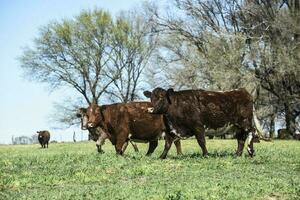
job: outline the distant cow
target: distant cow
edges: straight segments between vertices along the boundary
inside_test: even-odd
[[[236,155],[241,156],[248,134],[250,139],[247,150],[250,156],[253,156],[254,151],[253,146],[252,133],[254,134],[255,130],[252,124],[253,122],[253,102],[252,97],[245,89],[241,89],[224,92],[219,92],[200,90],[187,90],[175,92],[173,89],[165,90],[161,88],[156,88],[151,92],[147,91],[143,92],[146,97],[151,98],[151,102],[153,106],[152,110],[148,110],[155,114],[164,114],[169,124],[174,130],[169,137],[167,137],[164,151],[161,158],[166,158],[168,152],[174,139],[178,137],[180,138],[185,137],[195,136],[202,151],[205,157],[208,153],[206,147],[205,137],[204,133],[206,129],[217,129],[225,126],[232,125],[236,128],[236,137],[238,142],[238,146],[236,151]]]
[[[46,144],[48,149],[48,144],[50,139],[50,135],[49,131],[45,131],[47,130],[43,131],[37,131],[38,135],[39,144],[40,143],[42,148],[46,148]]]
[[[92,140],[96,142],[97,151],[100,153],[104,153],[104,152],[102,149],[103,144],[104,146],[105,140],[109,138],[109,134],[105,132],[100,126],[92,128],[87,127],[87,122],[88,118],[86,113],[87,111],[88,110],[84,108],[80,108],[78,114],[77,112],[77,117],[81,118],[81,129],[84,130],[88,130],[89,134],[88,136],[89,140]],[[134,148],[135,151],[138,152],[138,148],[136,144],[132,141],[130,141],[130,142]],[[125,151],[124,147],[123,149],[123,153]]]
[[[133,102],[129,103],[120,103],[108,105],[99,106],[94,103],[89,106],[86,113],[88,120],[88,128],[92,128],[101,127],[108,136],[109,139],[115,147],[117,154],[123,155],[124,151],[124,147],[128,146],[128,141],[132,140],[138,142],[149,142],[149,147],[147,155],[153,153],[158,144],[158,139],[162,136],[163,132],[167,132],[171,130],[165,126],[164,120],[162,115],[154,115],[149,113],[148,110],[151,106],[151,102]],[[181,155],[181,149],[180,140],[176,140],[178,141],[174,141],[177,149],[177,153]]]

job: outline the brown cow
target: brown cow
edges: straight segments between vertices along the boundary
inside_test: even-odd
[[[97,151],[100,153],[104,153],[104,151],[102,149],[103,144],[104,146],[105,140],[109,138],[109,134],[104,131],[101,127],[89,128],[87,126],[87,122],[88,118],[86,113],[87,111],[88,110],[84,108],[80,108],[78,114],[77,112],[77,117],[81,118],[81,129],[84,130],[88,130],[89,134],[88,136],[90,141],[90,139],[96,142]],[[137,152],[139,151],[137,145],[132,141],[130,141],[135,151]],[[123,153],[125,150],[126,149],[123,149]]]
[[[165,90],[161,88],[156,88],[151,92],[147,91],[143,92],[146,97],[151,98],[151,102],[153,106],[152,110],[148,110],[155,114],[164,114],[169,124],[173,130],[177,130],[181,133],[173,132],[167,134],[164,152],[160,158],[165,159],[174,139],[184,137],[196,136],[198,143],[202,150],[204,156],[208,155],[205,142],[205,135],[204,133],[206,129],[217,129],[226,126],[231,125],[235,126],[238,145],[236,155],[240,156],[243,150],[245,141],[249,133],[250,142],[247,149],[250,156],[254,154],[252,135],[255,131],[254,127],[252,126],[253,116],[253,102],[252,97],[245,89],[241,89],[224,92],[217,92],[201,90],[187,90],[175,92],[173,89]]]
[[[147,111],[151,106],[151,102],[133,102],[129,103],[120,103],[108,105],[99,106],[94,103],[87,108],[88,128],[94,128],[99,126],[108,134],[109,139],[115,147],[117,154],[122,155],[124,152],[124,148],[128,145],[128,141],[132,140],[138,142],[149,142],[149,147],[147,155],[153,153],[158,144],[158,140],[162,135],[163,132],[168,132],[169,128],[165,125],[164,120],[162,115],[155,115],[151,114]],[[176,140],[178,141],[174,141],[177,149],[177,154],[182,154],[181,149],[180,140]]]
[[[43,130],[45,131],[37,131],[38,135],[39,144],[40,143],[42,148],[46,148],[46,144],[48,149],[48,144],[50,139],[50,135],[49,131]]]

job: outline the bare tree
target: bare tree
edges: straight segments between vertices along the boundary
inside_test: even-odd
[[[138,94],[139,86],[143,71],[147,65],[153,51],[156,45],[155,37],[148,36],[149,30],[147,21],[143,17],[143,16],[134,11],[130,12],[123,12],[117,17],[115,31],[119,34],[115,34],[113,40],[115,48],[114,51],[114,57],[111,57],[115,67],[121,72],[119,77],[113,81],[113,87],[107,88],[109,89],[105,92],[110,95],[112,100],[118,100],[116,101],[126,102],[133,101],[138,99]]]
[[[271,93],[271,98],[269,103],[273,103],[279,113],[280,109],[285,113],[286,125],[290,132],[294,132],[295,117],[299,114],[296,106],[299,101],[299,84],[296,78],[299,74],[299,23],[299,1],[277,0],[273,1],[267,0],[258,1],[238,0],[174,0],[172,9],[161,12],[157,9],[148,8],[152,21],[154,33],[162,34],[169,39],[171,34],[173,38],[179,38],[175,44],[171,43],[162,47],[169,51],[166,55],[176,55],[172,61],[167,63],[174,69],[174,61],[184,69],[197,68],[191,71],[197,71],[207,78],[209,88],[230,89],[241,87],[246,87],[250,92],[259,86]],[[188,44],[195,49],[187,54],[182,51]],[[181,76],[181,83],[189,85],[189,76]],[[200,79],[199,86],[207,85],[202,81],[206,79]],[[198,61],[190,66],[192,59]]]

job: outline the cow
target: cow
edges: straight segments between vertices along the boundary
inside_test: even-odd
[[[241,156],[246,139],[249,135],[248,153],[252,157],[254,153],[253,144],[253,138],[255,135],[255,129],[253,126],[253,100],[251,95],[244,89],[238,89],[230,91],[220,92],[201,90],[190,90],[174,91],[173,89],[165,90],[161,88],[155,88],[152,92],[144,91],[144,95],[150,99],[153,107],[148,111],[154,114],[164,115],[167,122],[173,131],[168,134],[165,141],[165,148],[161,156],[162,159],[166,158],[168,152],[174,139],[195,136],[199,145],[202,150],[203,156],[207,156],[208,152],[206,147],[205,134],[204,135],[206,129],[216,129],[231,125],[235,127],[237,142],[238,140],[238,146],[236,152],[236,156]]]
[[[164,117],[161,115],[154,115],[148,112],[148,110],[151,106],[151,102],[131,102],[129,103],[117,103],[115,104],[98,106],[96,103],[92,103],[87,109],[86,113],[88,120],[87,124],[88,128],[93,128],[100,127],[108,134],[108,138],[115,147],[116,153],[119,155],[123,155],[124,149],[128,145],[128,141],[132,140],[136,142],[142,142],[149,143],[149,147],[146,155],[151,155],[157,147],[159,138],[162,137],[163,133],[169,132],[171,130],[165,124]],[[180,140],[174,141],[177,150],[177,154],[182,154]]]
[[[50,134],[49,131],[45,130],[43,131],[37,131],[38,135],[38,140],[41,145],[41,148],[46,148],[46,144],[48,149],[48,146],[50,138]]]
[[[86,114],[87,110],[86,108],[80,108],[78,113],[75,115],[79,118],[81,118],[81,129],[84,130],[88,130],[89,134],[88,136],[89,140],[92,140],[96,142],[97,151],[100,153],[104,153],[104,151],[102,149],[103,144],[104,146],[105,140],[109,138],[109,134],[104,131],[101,127],[89,128],[87,126],[87,119],[88,119]],[[135,151],[137,152],[139,151],[137,145],[132,141],[130,141]],[[125,151],[125,149],[122,150]]]

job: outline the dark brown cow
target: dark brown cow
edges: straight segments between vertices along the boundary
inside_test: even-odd
[[[88,130],[89,134],[88,136],[90,141],[91,140],[92,140],[96,142],[97,151],[100,153],[104,153],[104,151],[102,149],[103,144],[104,146],[105,140],[109,138],[109,134],[104,131],[101,127],[88,128],[87,126],[88,118],[86,113],[87,109],[83,108],[79,108],[79,113],[77,113],[77,117],[81,118],[81,129],[84,130]],[[137,145],[132,141],[130,141],[135,151],[137,152],[139,151]],[[123,153],[125,150],[126,149],[123,149]]]
[[[151,98],[151,102],[153,107],[151,112],[155,114],[164,114],[169,124],[175,130],[179,131],[181,133],[173,132],[167,137],[164,151],[161,158],[165,159],[173,141],[177,137],[186,137],[195,136],[202,150],[204,156],[208,155],[205,142],[205,135],[204,133],[206,129],[217,129],[225,126],[232,125],[236,128],[236,136],[238,143],[238,147],[236,153],[239,157],[241,155],[243,150],[245,141],[249,134],[250,141],[247,149],[251,157],[254,153],[253,146],[252,133],[256,132],[252,125],[253,117],[253,103],[252,96],[244,89],[222,92],[217,92],[201,90],[187,90],[175,92],[173,89],[165,90],[161,88],[156,88],[151,92],[147,91],[143,92],[146,97]]]
[[[128,141],[132,140],[138,142],[149,142],[149,147],[147,155],[153,153],[158,144],[158,140],[162,135],[163,132],[167,132],[170,130],[165,125],[162,115],[154,115],[149,113],[148,110],[151,106],[151,102],[133,102],[129,103],[120,103],[109,105],[99,106],[93,103],[87,108],[88,128],[94,128],[99,126],[109,135],[109,139],[115,147],[117,154],[123,155],[124,150],[128,144]],[[177,153],[181,155],[181,149],[180,140],[176,140],[178,141],[174,141],[177,149]]]
[[[39,144],[40,143],[42,148],[46,148],[46,144],[48,149],[48,144],[50,139],[50,135],[49,131],[43,130],[45,131],[37,131],[38,135]]]

